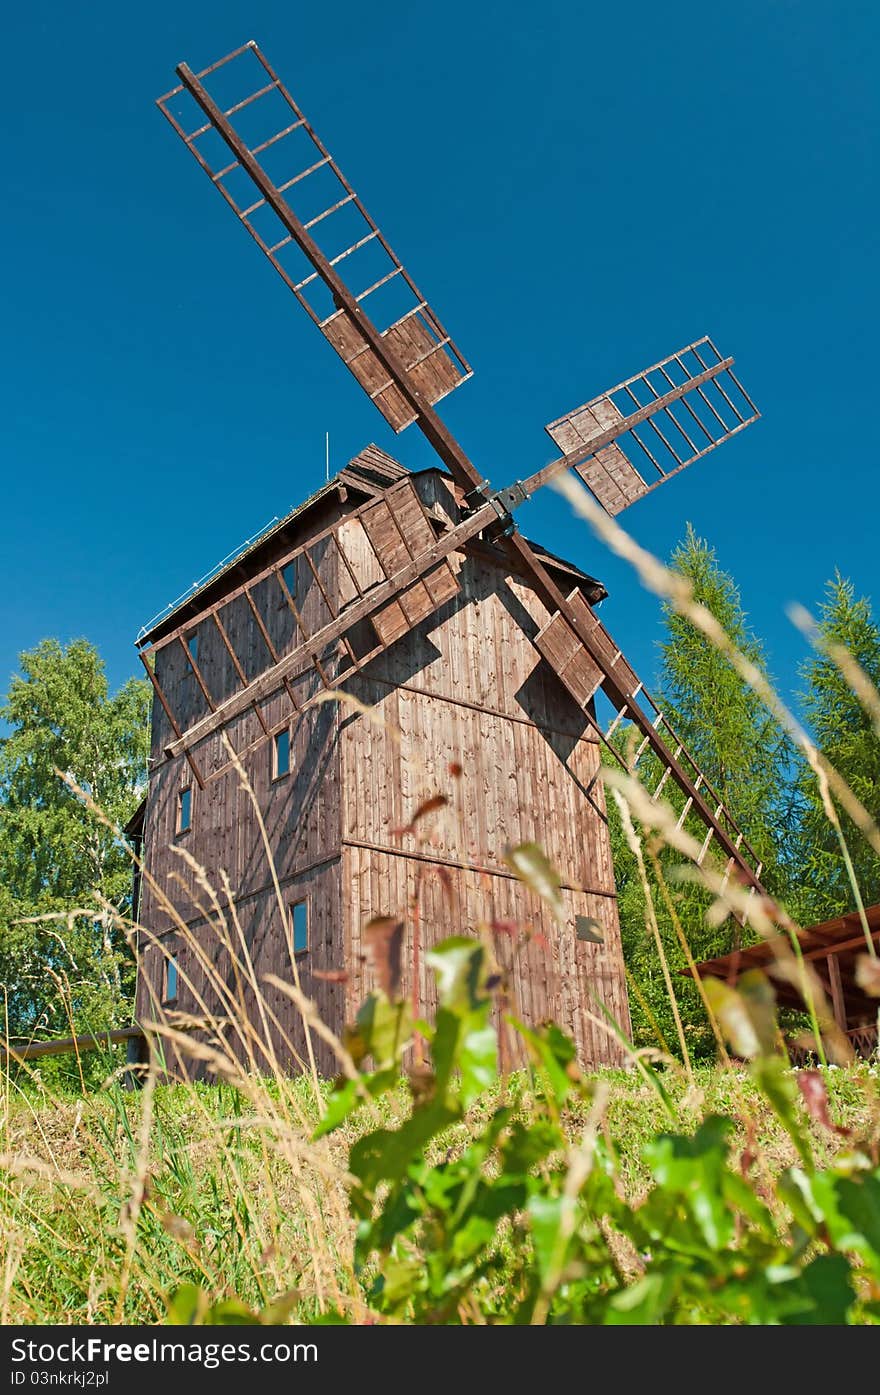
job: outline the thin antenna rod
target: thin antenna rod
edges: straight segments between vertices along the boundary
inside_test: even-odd
[[[326,482],[329,482],[330,476],[330,463],[329,430],[325,434],[325,478]]]

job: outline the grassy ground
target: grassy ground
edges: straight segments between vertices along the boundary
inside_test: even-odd
[[[347,1129],[316,1145],[308,1140],[318,1109],[308,1081],[255,1081],[249,1098],[227,1086],[167,1086],[127,1093],[116,1084],[77,1099],[30,1083],[23,1090],[6,1080],[0,1143],[1,1322],[6,1323],[61,1323],[160,1322],[165,1317],[165,1296],[184,1280],[198,1282],[216,1298],[231,1294],[260,1307],[283,1292],[298,1290],[291,1316],[306,1320],[331,1303],[363,1318],[364,1311],[351,1261],[353,1226],[346,1204],[345,1177],[347,1146],[368,1121],[363,1111]],[[681,1129],[695,1128],[707,1112],[727,1113],[738,1120],[734,1155],[747,1148],[755,1159],[748,1176],[758,1192],[769,1197],[772,1177],[795,1160],[793,1147],[742,1069],[698,1068],[692,1085],[680,1071],[666,1073]],[[603,1127],[618,1149],[620,1182],[630,1198],[637,1200],[648,1182],[640,1151],[652,1134],[669,1126],[656,1095],[635,1072],[607,1071],[601,1074],[612,1088]],[[876,1068],[862,1064],[827,1071],[832,1120],[876,1141],[878,1124]],[[813,1124],[818,1158],[830,1157],[841,1148],[841,1138]],[[530,1108],[530,1080],[522,1073],[507,1083],[527,1116]],[[407,1111],[404,1089],[381,1105],[385,1123]],[[460,1128],[442,1141],[454,1150],[469,1130]],[[494,1091],[474,1107],[489,1111],[498,1100]],[[573,1111],[568,1121],[574,1138],[584,1123]]]

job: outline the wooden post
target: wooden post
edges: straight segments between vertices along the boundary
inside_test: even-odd
[[[826,957],[833,1013],[835,1020],[841,1031],[846,1032],[847,1028],[847,1022],[840,970],[837,954],[828,954]]]

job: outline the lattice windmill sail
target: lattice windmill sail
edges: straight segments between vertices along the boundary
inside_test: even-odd
[[[417,419],[408,397],[415,392],[433,405],[472,375],[470,368],[349,183],[257,46],[249,44],[195,76],[185,64],[177,68],[182,83],[157,101],[160,108],[265,255],[397,433]],[[261,86],[223,111],[209,94],[202,80],[241,58],[253,58],[260,66]],[[206,118],[187,132],[181,122],[189,98]],[[229,121],[232,116],[261,132],[251,147]],[[362,326],[367,305],[373,334],[365,335]],[[220,134],[225,145],[210,147],[210,137]],[[270,172],[273,165],[285,171],[275,183]],[[354,291],[349,291],[336,268],[341,266]]]
[[[574,470],[610,515],[615,515],[671,477],[728,440],[758,418],[756,408],[732,372],[733,358],[724,359],[707,336],[553,422],[545,428]]]
[[[624,720],[639,732],[635,761],[650,753],[661,770],[654,792],[659,797],[671,779],[683,794],[682,820],[694,813],[706,827],[702,856],[716,848],[728,873],[760,891],[760,865],[722,799],[716,794],[592,608],[604,590],[579,573],[574,590],[552,557],[520,535],[512,516],[516,507],[561,471],[573,468],[610,514],[618,513],[750,425],[759,414],[725,358],[708,337],[698,340],[550,423],[546,429],[561,455],[523,480],[493,488],[438,416],[434,405],[472,375],[470,367],[288,91],[253,43],[197,74],[181,63],[178,86],[159,100],[159,107],[233,211],[395,431],[417,424],[455,485],[455,506],[445,514],[418,493],[405,469],[371,447],[351,477],[343,470],[338,488],[360,490],[369,477],[367,497],[295,547],[268,547],[269,563],[236,588],[207,589],[189,602],[182,623],[166,622],[147,635],[141,650],[167,725],[160,756],[169,763],[185,757],[199,786],[216,777],[199,766],[216,735],[253,720],[252,745],[273,740],[274,727],[264,714],[279,693],[300,713],[313,693],[368,674],[374,659],[415,636],[431,618],[468,604],[457,559],[474,543],[505,559],[510,576],[522,579],[542,609],[532,643],[595,733],[618,757],[613,735]],[[181,721],[150,661],[165,653],[195,678],[197,698]],[[221,685],[204,672],[187,636],[204,621],[219,632],[225,668]],[[238,652],[222,619],[224,608],[241,603],[261,636],[257,651]],[[305,569],[314,595],[308,615],[284,579],[292,568]],[[273,639],[260,606],[280,607],[291,623],[283,642]],[[596,721],[595,696],[601,689],[617,714],[606,731]]]

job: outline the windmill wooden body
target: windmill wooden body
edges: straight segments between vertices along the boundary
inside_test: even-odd
[[[225,869],[256,970],[289,978],[294,956],[308,996],[337,1031],[371,983],[361,935],[368,917],[422,908],[408,919],[405,968],[416,1005],[431,1008],[424,952],[437,937],[487,926],[508,966],[516,1009],[533,1022],[550,1015],[573,1034],[584,1064],[620,1059],[612,1037],[591,1016],[592,992],[626,1029],[628,1010],[599,760],[615,748],[595,713],[598,690],[638,735],[637,761],[650,752],[659,768],[658,794],[671,779],[706,830],[705,841],[744,883],[760,888],[760,868],[726,807],[716,796],[594,612],[605,592],[599,582],[523,538],[513,523],[514,508],[555,474],[572,467],[610,513],[617,512],[752,422],[757,414],[725,358],[704,338],[547,426],[562,455],[524,481],[494,489],[446,428],[434,406],[472,371],[257,46],[250,43],[197,76],[180,64],[180,84],[158,105],[282,277],[396,431],[415,423],[437,452],[437,467],[412,475],[383,451],[371,446],[323,489],[148,628],[138,641],[155,693],[150,786],[144,824],[147,877],[140,915],[155,942],[143,951],[137,1010],[145,1020],[162,1001],[190,1011],[218,1007],[213,991],[178,938],[164,897],[169,895],[195,936],[211,934],[188,894],[202,895],[173,847],[183,845],[217,886]],[[535,839],[562,871],[569,923],[562,927],[509,872],[504,848]],[[427,842],[407,825],[426,796],[448,795]],[[303,1049],[295,1008],[280,994],[271,1005],[298,1053]],[[527,949],[514,956],[507,931],[515,920],[533,928]],[[233,751],[252,782],[266,835],[232,764]],[[361,703],[360,710],[320,698],[341,688]],[[237,972],[218,945],[211,950],[225,979]]]

